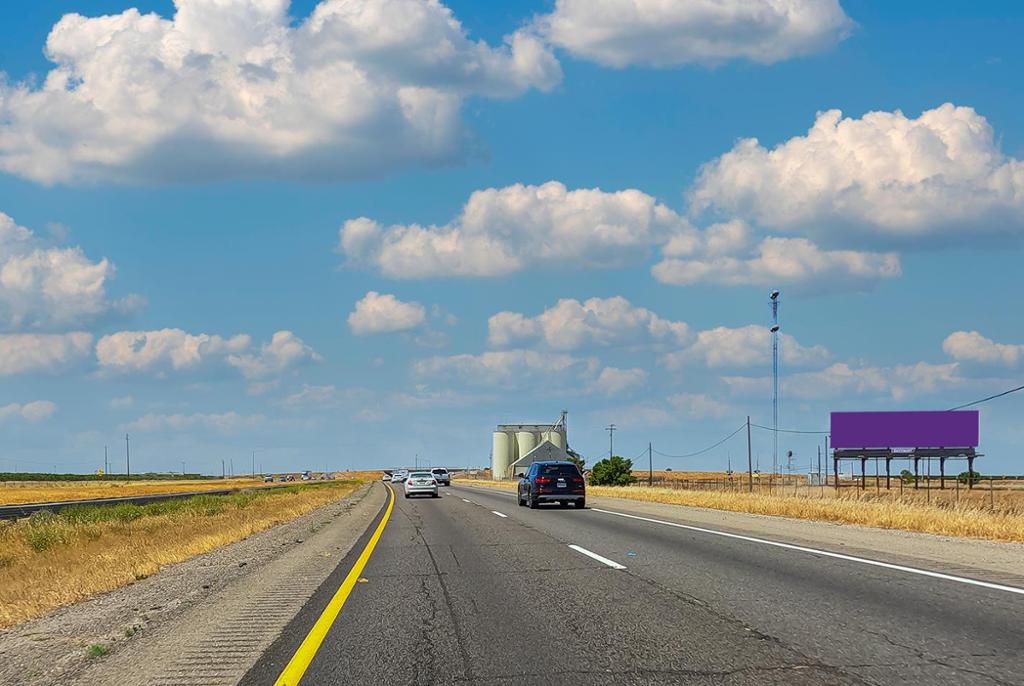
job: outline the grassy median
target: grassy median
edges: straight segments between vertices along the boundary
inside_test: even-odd
[[[206,495],[142,505],[85,506],[68,508],[57,513],[42,512],[15,522],[0,522],[0,629],[42,615],[51,610],[130,583],[153,574],[164,565],[180,561],[243,538],[316,509],[353,491],[363,481],[355,479],[309,483],[222,496]]]
[[[262,479],[253,479],[249,477],[226,479],[211,479],[132,481],[115,480],[107,481],[48,481],[44,482],[22,481],[0,482],[0,505],[108,498],[199,491],[246,488],[263,485]]]
[[[905,502],[891,498],[880,499],[867,494],[823,498],[675,489],[640,486],[618,487],[588,486],[587,495],[623,498],[633,500],[795,518],[999,541],[1024,543],[1024,500],[1004,500],[995,511],[975,502],[935,505],[915,501]],[[516,483],[466,480],[461,483],[511,490],[516,489]]]

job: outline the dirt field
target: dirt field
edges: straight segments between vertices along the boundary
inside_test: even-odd
[[[10,626],[53,609],[144,578],[163,566],[238,540],[301,515],[348,494],[363,482],[354,479],[317,482],[223,496],[205,496],[141,505],[88,506],[71,508],[57,513],[38,513],[27,519],[0,523],[0,628]]]

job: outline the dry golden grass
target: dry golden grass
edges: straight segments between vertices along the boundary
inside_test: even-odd
[[[807,497],[724,491],[684,490],[668,488],[587,486],[588,495],[615,497],[641,501],[841,523],[963,537],[1013,542],[1024,542],[1024,503],[1020,498],[1002,499],[993,511],[976,501],[964,501],[958,504],[947,502],[928,504],[918,500],[904,501],[891,497],[879,497],[869,492],[849,492],[839,497],[815,497],[809,492]],[[464,481],[471,484],[510,490],[516,489],[516,482],[481,481]]]
[[[0,482],[0,505],[118,497],[183,492],[217,490],[229,488],[244,488],[262,485],[262,479],[242,478],[229,479],[164,481],[54,481],[46,482],[16,481]]]
[[[299,516],[350,493],[360,484],[360,480],[343,480],[225,496],[206,496],[141,506],[82,507],[68,513],[38,515],[15,522],[0,523],[0,628],[9,627],[54,609],[127,584],[155,573],[164,565],[177,562],[246,537]]]

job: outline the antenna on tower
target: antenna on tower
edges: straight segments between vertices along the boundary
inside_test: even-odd
[[[772,338],[772,374],[773,396],[772,412],[773,422],[773,474],[778,472],[778,394],[779,390],[778,373],[778,347],[779,335],[778,312],[780,291],[774,290],[769,294],[772,311],[772,326],[770,330]]]

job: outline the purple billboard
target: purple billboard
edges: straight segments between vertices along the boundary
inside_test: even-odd
[[[958,448],[977,447],[979,443],[979,412],[975,410],[961,411],[903,411],[881,412],[831,412],[831,447],[838,449],[885,448]]]

